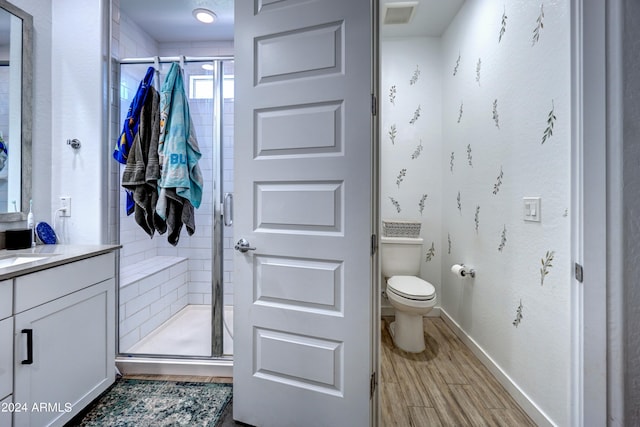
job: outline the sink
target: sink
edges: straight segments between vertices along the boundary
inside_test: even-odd
[[[15,254],[0,256],[0,268],[12,267],[29,263],[35,262],[53,256],[50,254],[20,253],[15,253]]]

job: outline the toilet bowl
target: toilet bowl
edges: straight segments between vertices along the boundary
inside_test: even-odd
[[[394,343],[399,348],[405,351],[417,353],[425,350],[425,344],[422,319],[436,304],[436,293],[433,285],[417,276],[420,269],[423,239],[401,237],[397,238],[381,237],[381,259],[383,276],[386,277],[386,294],[395,311],[395,320],[390,327]]]
[[[391,304],[395,309],[395,320],[390,326],[395,345],[404,351],[417,353],[426,350],[423,329],[423,318],[436,304],[435,288],[428,282],[414,276],[393,276],[387,280],[387,296]]]

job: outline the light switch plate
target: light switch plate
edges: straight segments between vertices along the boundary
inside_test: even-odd
[[[524,221],[537,222],[541,222],[541,197],[523,197],[523,217]]]

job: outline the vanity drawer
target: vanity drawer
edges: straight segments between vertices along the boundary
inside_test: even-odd
[[[14,319],[13,317],[0,321],[0,400],[12,393],[13,383],[13,340]],[[0,423],[3,427],[5,424]]]
[[[34,307],[72,293],[114,277],[115,254],[109,253],[66,264],[15,278],[15,307],[14,312],[17,314]]]
[[[7,280],[3,281],[0,281],[0,320],[11,316],[13,307],[13,280]]]

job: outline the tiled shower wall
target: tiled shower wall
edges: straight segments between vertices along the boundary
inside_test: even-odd
[[[196,233],[189,237],[184,229],[176,248],[166,242],[166,236],[155,235],[152,240],[137,225],[132,217],[127,217],[122,210],[124,195],[119,183],[121,171],[116,170],[112,179],[116,180],[114,199],[120,199],[118,208],[121,249],[121,267],[158,255],[180,256],[189,259],[189,290],[186,301],[191,304],[209,304],[211,300],[211,282],[213,215],[213,155],[212,100],[191,100],[190,103],[191,113],[201,151],[203,155],[199,163],[205,181],[202,206],[196,210]],[[134,25],[126,16],[118,13],[118,2],[113,3],[113,55],[115,59],[122,58],[183,55],[200,56],[228,55],[233,53],[233,42],[196,43],[169,43],[159,44]],[[114,142],[120,132],[125,111],[148,65],[139,65],[129,75],[125,74],[127,69],[132,70],[130,65],[120,77],[114,69],[113,80],[116,86],[119,78],[123,86],[113,88],[115,103],[124,95],[130,98],[123,102],[123,109],[120,113],[118,123],[112,123],[112,133]],[[225,100],[223,115],[223,153],[225,157],[223,190],[232,185],[233,173],[232,157],[233,145],[233,98]],[[232,285],[232,267],[228,249],[225,253],[224,282],[225,304],[233,304]],[[225,228],[224,248],[231,248],[232,229]],[[200,65],[186,64],[186,80],[189,72],[198,73]],[[160,79],[162,81],[169,65],[164,63]],[[233,75],[232,61],[226,68]],[[113,105],[114,111],[118,111],[117,106]],[[112,226],[117,226],[115,219]]]

